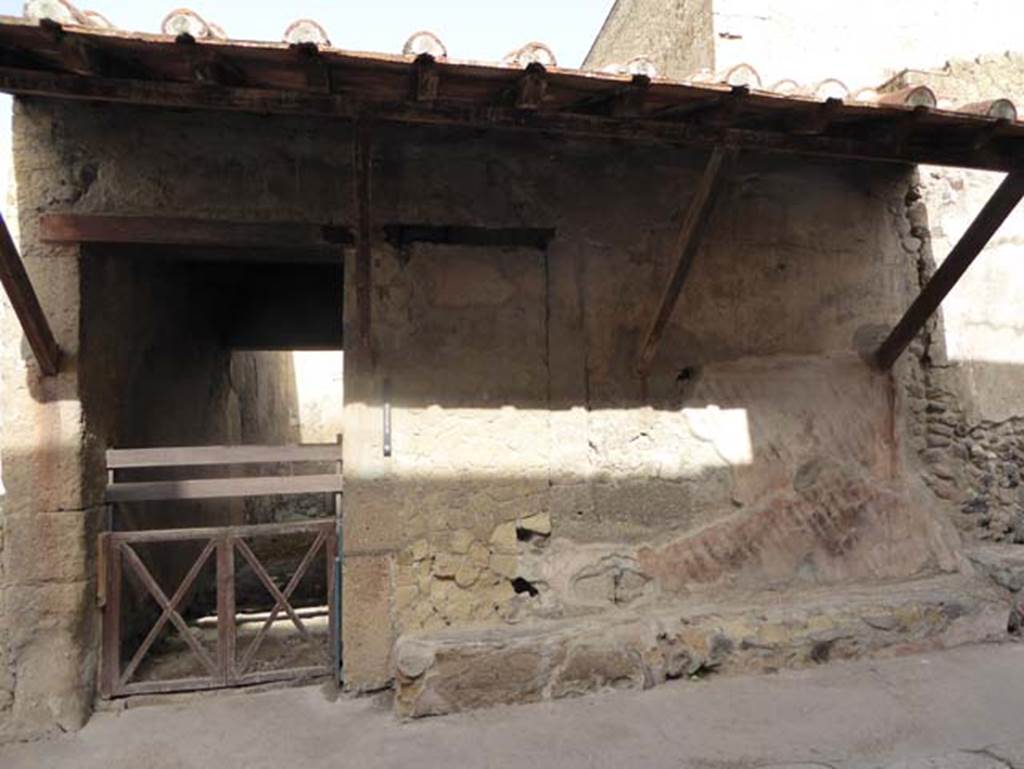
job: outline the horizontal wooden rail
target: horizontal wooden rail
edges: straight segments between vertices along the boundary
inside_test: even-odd
[[[339,443],[329,444],[216,446],[184,447],[168,447],[133,449],[109,449],[106,453],[107,468],[111,470],[138,468],[176,467],[286,463],[301,462],[330,462],[342,460],[342,448]]]
[[[338,474],[319,475],[226,478],[191,480],[137,482],[115,483],[107,486],[106,501],[110,503],[204,499],[342,492],[342,476]]]
[[[263,537],[316,533],[333,530],[336,524],[335,519],[320,519],[308,521],[230,526],[153,530],[119,531],[110,532],[105,535],[113,543],[142,543],[184,541],[206,541],[227,536],[242,538]]]

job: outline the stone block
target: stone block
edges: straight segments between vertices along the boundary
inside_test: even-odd
[[[514,555],[518,551],[517,544],[516,524],[513,522],[499,524],[494,530],[491,539],[491,548],[493,552],[497,554]]]
[[[94,577],[96,557],[97,524],[104,512],[101,508],[86,511],[46,512],[8,515],[5,524],[5,546],[2,553],[5,576],[9,584],[39,583],[52,581],[65,582],[81,582]]]
[[[389,656],[394,639],[390,609],[391,575],[391,557],[386,555],[348,557],[344,562],[342,635],[344,644],[344,674],[346,688],[356,691],[367,691],[385,687],[391,678]]]
[[[972,547],[964,553],[977,570],[987,576],[1000,586],[1012,592],[1019,592],[1024,590],[1024,548],[1013,545],[989,545]]]
[[[546,536],[551,534],[552,528],[550,515],[546,513],[540,513],[522,519],[517,523],[517,528],[528,532]]]
[[[608,688],[641,688],[688,676],[764,671],[820,664],[829,660],[939,648],[1006,637],[1006,603],[1002,593],[983,581],[957,575],[892,585],[790,594],[767,605],[748,595],[746,604],[738,596],[712,607],[696,600],[635,611],[607,612],[571,620],[536,622],[523,626],[452,631],[429,635],[403,636],[396,642],[398,714],[405,716],[435,715],[490,705],[560,698]]]

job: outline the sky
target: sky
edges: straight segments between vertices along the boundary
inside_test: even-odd
[[[209,21],[219,24],[231,38],[280,41],[288,24],[299,18],[313,18],[326,29],[334,46],[346,49],[398,53],[408,36],[419,30],[429,30],[440,36],[452,58],[495,61],[529,41],[544,42],[552,48],[561,66],[579,66],[611,6],[613,0],[360,0],[283,0],[255,2],[243,0],[83,0],[78,7],[98,11],[121,29],[158,33],[163,17],[176,7],[187,6]],[[0,14],[21,16],[24,0],[0,0]]]
[[[531,40],[546,43],[553,51],[560,66],[577,67],[582,63],[614,0],[342,0],[278,0],[274,2],[245,0],[87,0],[75,4],[82,10],[96,10],[121,29],[157,33],[166,14],[177,7],[189,7],[208,21],[220,25],[232,39],[281,41],[285,28],[299,18],[313,18],[325,28],[334,46],[350,50],[399,53],[405,41],[412,33],[427,29],[440,37],[452,58],[495,62]],[[10,97],[0,94],[0,201],[4,200],[10,166]],[[23,0],[0,0],[0,15],[22,16]]]

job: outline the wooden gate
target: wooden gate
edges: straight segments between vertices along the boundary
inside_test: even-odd
[[[341,505],[340,444],[322,446],[246,447],[204,447],[107,451],[109,481],[106,496],[112,514],[118,503],[293,494],[329,493],[335,496],[335,518],[284,523],[134,531],[108,531],[100,536],[100,601],[103,613],[100,689],[103,697],[218,688],[326,676],[338,676],[340,669],[340,565],[339,550]],[[273,465],[277,467],[330,463],[335,471],[331,474],[212,478],[165,481],[126,481],[117,477],[127,470],[145,468],[148,473],[158,469],[224,465]],[[177,632],[202,674],[158,680],[137,680],[137,675],[161,633],[169,625]],[[285,616],[301,641],[315,648],[315,664],[257,669],[256,657],[273,625]],[[274,603],[254,635],[240,645],[236,607],[236,564],[247,566]],[[215,567],[216,619],[215,651],[207,648],[188,625],[183,614],[201,571]],[[140,549],[172,544],[191,543],[200,552],[173,592],[163,589],[141,556]],[[126,655],[122,623],[125,579],[130,577],[143,588],[145,596],[155,602],[160,614],[137,646]],[[314,568],[323,569],[328,626],[325,640],[317,640],[292,603],[295,589]],[[256,539],[305,537],[310,541],[293,573],[279,585],[249,543]]]

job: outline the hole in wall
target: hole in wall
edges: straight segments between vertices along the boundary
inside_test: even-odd
[[[535,531],[528,528],[520,527],[516,527],[516,535],[517,541],[525,543],[538,543],[546,541],[549,537],[548,534]]]
[[[535,597],[540,594],[536,586],[520,576],[511,581],[511,584],[516,594],[526,593],[531,597]]]
[[[680,370],[676,378],[677,383],[682,384],[686,384],[692,381],[696,378],[696,369],[693,367],[685,367]]]

